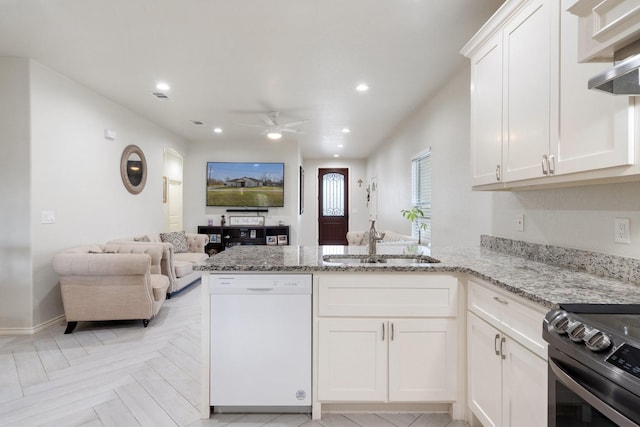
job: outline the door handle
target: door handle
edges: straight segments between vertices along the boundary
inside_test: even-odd
[[[506,338],[504,337],[503,336],[500,342],[500,351],[501,357],[503,360],[506,359],[506,355],[505,355],[503,346],[506,342]]]
[[[390,336],[391,341],[394,341],[394,323],[391,323],[391,338]]]
[[[549,165],[548,156],[545,154],[543,154],[541,163],[542,171],[543,175],[548,175],[549,173]]]
[[[500,334],[496,334],[494,340],[494,349],[497,356],[501,355],[500,354],[500,349],[498,349],[498,344],[497,344],[500,337]]]
[[[496,168],[496,180],[499,181],[500,181],[500,165],[497,165]]]
[[[555,157],[552,153],[550,156],[549,154],[549,173],[551,174],[555,174]]]
[[[382,341],[386,340],[385,339],[385,324],[383,321],[382,326]]]

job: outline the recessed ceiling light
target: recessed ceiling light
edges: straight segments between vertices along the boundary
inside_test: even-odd
[[[164,82],[160,82],[156,84],[156,88],[159,90],[165,91],[170,89],[170,85]]]
[[[334,158],[338,158],[339,156],[339,154],[334,154],[333,156]]]
[[[223,129],[219,127],[217,127],[213,129],[213,132],[219,134],[223,132]]]
[[[338,146],[337,144],[337,148],[343,148],[343,144],[339,144]]]
[[[360,92],[364,92],[368,91],[369,87],[368,85],[364,83],[361,83],[356,86],[356,90]]]
[[[345,127],[345,128],[342,129],[342,132],[345,133],[350,133],[350,129]]]

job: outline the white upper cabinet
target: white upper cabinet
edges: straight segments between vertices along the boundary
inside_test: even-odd
[[[472,185],[477,189],[494,189],[555,186],[581,181],[586,183],[619,178],[624,179],[640,173],[635,160],[637,110],[633,97],[616,97],[587,89],[588,79],[601,71],[607,65],[579,63],[578,50],[579,18],[565,10],[575,1],[565,0],[508,0],[460,52],[471,59],[471,145]]]
[[[640,37],[640,2],[636,0],[583,0],[577,1],[573,0],[567,2],[563,10],[567,10],[573,14],[580,17],[579,22],[578,58],[580,62],[593,61],[600,61],[612,58],[614,51],[620,49],[636,38]]]
[[[561,16],[561,27],[560,110],[559,134],[556,155],[557,163],[556,174],[565,174],[633,164],[634,135],[632,131],[634,126],[633,120],[634,98],[625,96],[612,96],[599,91],[587,90],[588,79],[606,68],[603,63],[578,63],[578,17],[564,11]],[[561,9],[565,11],[574,0],[563,0]]]
[[[502,106],[502,55],[502,34],[499,33],[486,43],[478,53],[471,59],[471,77],[472,81],[471,90],[471,141],[472,175],[474,185],[492,184],[501,181],[502,155],[502,119],[503,113]]]
[[[550,156],[551,130],[558,118],[552,111],[557,103],[553,82],[557,81],[557,68],[553,54],[556,50],[557,40],[552,35],[552,15],[557,11],[552,7],[553,1],[547,0],[535,0],[529,2],[522,10],[507,23],[503,31],[504,45],[504,60],[502,73],[504,77],[503,99],[504,103],[504,122],[506,139],[503,148],[504,178],[506,182],[538,177],[551,173],[553,169],[553,159],[548,160]]]

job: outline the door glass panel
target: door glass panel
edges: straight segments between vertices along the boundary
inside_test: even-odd
[[[329,173],[324,175],[322,183],[323,189],[322,193],[323,195],[323,216],[344,216],[345,212],[344,203],[344,195],[345,179],[344,175],[337,173]]]

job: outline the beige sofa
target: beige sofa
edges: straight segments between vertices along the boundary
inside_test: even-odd
[[[392,231],[381,231],[380,234],[384,234],[383,239],[376,244],[379,245],[409,245],[418,243],[418,239],[411,236],[402,234]],[[346,236],[349,245],[367,246],[369,242],[369,231],[349,231]]]
[[[166,298],[169,281],[167,277],[161,274],[160,264],[164,248],[156,244],[126,244],[89,245],[69,249],[58,254],[53,258],[52,265],[54,271],[60,275],[60,285],[67,326],[65,334],[71,333],[79,321],[94,321],[142,319],[145,327],[159,311]]]
[[[161,272],[169,278],[170,285],[168,291],[168,298],[198,280],[201,276],[201,272],[193,270],[193,264],[207,260],[208,256],[205,252],[205,246],[209,243],[209,238],[207,234],[184,233],[186,238],[186,252],[176,252],[174,244],[167,242],[163,242],[161,238],[161,233],[154,233],[145,235],[114,240],[108,243],[153,243],[161,245],[164,249],[161,264]]]

